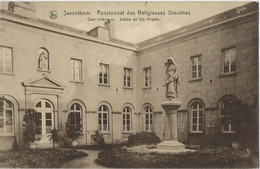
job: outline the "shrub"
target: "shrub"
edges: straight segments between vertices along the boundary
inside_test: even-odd
[[[169,153],[165,154],[153,152],[140,151],[142,153],[138,153],[139,151],[135,151],[136,147],[132,147],[134,151],[129,151],[129,147],[117,147],[111,149],[100,151],[97,162],[108,167],[115,168],[202,168],[200,167],[209,168],[215,168],[238,167],[242,167],[242,162],[247,167],[256,167],[252,161],[253,157],[248,156],[242,151],[233,151],[232,149],[224,147],[212,148],[203,148],[197,151],[193,152],[184,152],[176,154],[171,154]]]
[[[77,124],[75,115],[72,112],[68,114],[68,116],[66,124],[66,133],[68,137],[69,138],[73,140],[76,140],[81,134],[82,136],[82,133],[83,129],[81,124],[79,125]]]
[[[59,140],[58,135],[58,130],[56,130],[55,128],[51,131],[51,135],[49,135],[49,140],[52,142],[53,146],[53,150],[55,146],[54,147],[55,143],[58,143],[58,138]]]
[[[91,136],[91,138],[94,142],[94,144],[103,145],[105,144],[104,138],[102,132],[101,134],[99,130],[96,130],[94,135],[93,133]]]
[[[25,122],[23,126],[24,126],[23,136],[24,140],[24,144],[25,142],[27,145],[31,142],[32,143],[35,141],[40,141],[41,137],[41,129],[40,127],[41,123],[40,118],[37,112],[33,109],[27,109],[23,118],[24,123]]]
[[[129,136],[128,138],[128,142],[130,145],[134,145],[151,144],[157,144],[161,142],[160,138],[153,132],[140,132],[142,133],[137,133]]]

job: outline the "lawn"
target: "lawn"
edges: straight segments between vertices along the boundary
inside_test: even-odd
[[[258,157],[258,153],[250,153],[245,150],[241,150],[237,151],[230,148],[224,147],[219,147],[215,148],[211,147],[200,148],[200,149],[194,152],[188,152],[175,154],[171,153],[164,153],[150,152],[146,147],[142,146],[126,147],[128,146],[121,146],[108,149],[104,150],[100,152],[97,162],[101,165],[112,168],[254,168],[258,167],[257,161]]]
[[[10,151],[6,151],[0,152],[0,168],[52,168],[56,168],[60,167],[63,163],[76,158],[87,156],[87,154],[82,152],[80,152],[73,150],[62,150],[42,149],[37,149],[36,151],[34,150],[28,150]]]

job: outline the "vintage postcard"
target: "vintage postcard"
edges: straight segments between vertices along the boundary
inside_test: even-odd
[[[0,14],[0,168],[178,168],[259,168],[258,146],[259,134],[258,110],[259,106],[258,94],[259,76],[259,2],[230,1],[214,2],[194,2],[168,1],[164,2],[144,1],[135,2],[59,1],[54,2],[44,1],[0,1]]]

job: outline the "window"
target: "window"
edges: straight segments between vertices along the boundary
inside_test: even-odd
[[[99,80],[99,83],[102,84],[108,85],[109,83],[109,65],[104,64],[100,64]]]
[[[201,60],[201,56],[194,56],[196,57],[192,57],[191,60],[191,73],[192,73],[191,75],[192,79],[198,78],[202,77],[202,69]]]
[[[232,118],[232,109],[234,102],[231,100],[226,100],[222,103],[221,108],[221,120],[222,132],[225,133],[231,133],[235,132]]]
[[[132,87],[132,69],[126,68],[124,68],[124,87]]]
[[[98,120],[99,130],[103,132],[108,132],[109,130],[109,110],[107,106],[103,105],[99,107],[98,112]]]
[[[38,52],[39,56],[38,63],[38,69],[43,70],[49,70],[49,54],[47,50],[43,48],[40,48]]]
[[[149,106],[147,106],[144,108],[145,112],[145,130],[148,131],[152,131],[152,127],[153,115],[152,108]]]
[[[12,49],[7,47],[0,47],[0,72],[7,73],[11,73],[13,72],[12,59]]]
[[[195,132],[202,132],[203,130],[203,107],[201,103],[197,102],[193,103],[191,107],[192,121],[192,130],[190,131]]]
[[[13,120],[13,107],[11,103],[12,102],[10,102],[6,100],[1,99],[0,102],[0,135],[3,134],[9,134],[13,133],[14,128],[12,127],[14,127]]]
[[[226,49],[222,51],[224,65],[223,70],[224,73],[228,73],[235,72],[236,70],[236,48],[229,48],[231,49]]]
[[[145,68],[144,71],[144,87],[151,87],[151,68]]]
[[[71,77],[71,79],[74,81],[82,81],[82,61],[80,60],[75,59],[71,59],[71,74],[72,72]]]
[[[130,107],[126,106],[125,108],[124,106],[123,113],[123,131],[131,131],[131,114],[132,112]]]
[[[75,103],[70,107],[70,111],[69,115],[72,122],[72,124],[74,124],[76,130],[78,131],[82,131],[83,127],[82,129],[83,124],[82,117],[82,109],[80,105],[76,103]]]

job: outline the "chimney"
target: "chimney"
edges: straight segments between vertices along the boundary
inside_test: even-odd
[[[105,28],[98,26],[96,27],[88,32],[88,34],[87,32],[88,36],[96,37],[96,38],[104,40],[109,41],[109,31]]]
[[[105,28],[109,31],[109,37],[111,38],[115,38],[115,21],[107,20],[104,24]]]

